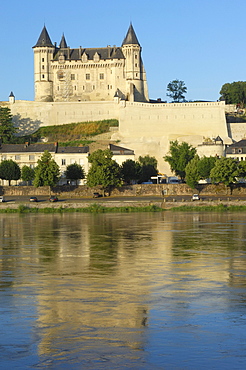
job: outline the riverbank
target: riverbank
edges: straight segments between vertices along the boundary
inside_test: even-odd
[[[246,201],[235,200],[233,201],[204,201],[192,202],[188,201],[176,202],[155,201],[151,202],[147,201],[116,201],[106,200],[108,201],[98,203],[96,202],[65,202],[49,203],[45,202],[31,203],[0,203],[0,213],[63,213],[74,212],[95,213],[118,212],[152,212],[175,211],[246,211]]]

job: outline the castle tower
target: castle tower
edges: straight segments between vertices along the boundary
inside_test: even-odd
[[[127,34],[122,44],[122,51],[125,57],[125,74],[127,82],[127,93],[129,101],[148,101],[148,94],[146,74],[143,64],[141,56],[141,47],[138,40],[132,25],[131,23],[127,33]]]
[[[33,48],[34,52],[34,73],[35,95],[35,101],[53,101],[53,79],[50,63],[53,58],[54,50],[55,52],[55,47],[52,43],[48,33],[46,27],[44,26],[42,31],[36,44]]]

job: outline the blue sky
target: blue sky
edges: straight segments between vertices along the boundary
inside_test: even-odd
[[[167,84],[176,78],[184,81],[187,88],[186,100],[193,100],[199,99],[213,101],[218,99],[221,86],[226,82],[241,81],[246,80],[246,50],[245,45],[246,27],[245,23],[246,11],[246,0],[157,0],[153,1],[127,0],[123,1],[107,0],[80,1],[46,0],[39,1],[27,0],[1,1],[0,39],[1,43],[0,94],[0,101],[8,100],[9,93],[13,91],[17,100],[33,100],[33,53],[32,48],[35,44],[45,23],[52,41],[59,43],[63,32],[70,48],[85,47],[103,47],[109,45],[121,45],[130,23],[132,23],[142,48],[142,56],[147,74],[149,94],[151,99],[161,98],[166,101]]]

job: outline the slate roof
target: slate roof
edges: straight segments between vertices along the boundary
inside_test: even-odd
[[[52,153],[56,151],[56,145],[54,144],[7,144],[1,144],[0,149],[0,153],[30,153],[39,152],[37,153],[43,152],[46,150],[47,150]]]
[[[42,31],[36,44],[34,47],[48,47],[46,46],[51,47],[49,46],[53,47],[54,45],[52,43],[48,33],[46,27],[44,26]]]
[[[61,39],[60,46],[59,44],[60,48],[67,48],[68,47],[66,41],[64,34],[63,34]]]
[[[58,155],[60,153],[67,153],[65,154],[72,153],[88,153],[89,151],[89,146],[77,147],[70,146],[64,147],[59,147],[59,144],[58,147],[57,151]]]
[[[246,139],[243,139],[239,141],[235,143],[234,143],[226,148],[226,153],[229,154],[245,154],[246,152]],[[239,151],[238,153],[238,149],[241,149],[240,153]]]
[[[98,53],[99,57],[103,60],[112,59],[125,59],[125,58],[120,47],[113,47],[107,46],[109,47],[101,48],[78,48],[72,49],[68,48],[66,49],[65,58],[69,55],[68,58],[70,60],[80,60],[82,55],[85,53],[87,56],[88,60],[93,60],[95,54]],[[56,49],[56,52],[53,58],[53,60],[58,60],[58,58],[61,53],[60,54],[60,49]]]
[[[113,144],[109,144],[109,148],[115,156],[116,155],[134,155],[134,151],[133,150],[118,146],[117,146]]]
[[[5,153],[42,153],[46,150],[47,150],[51,153],[88,153],[89,151],[89,146],[77,147],[61,147],[56,143],[49,144],[43,143],[35,143],[33,144],[1,144],[0,149],[0,154]]]
[[[124,40],[123,41],[122,46],[124,45],[135,44],[139,45],[140,47],[140,45],[135,32],[131,23],[130,26],[128,30],[127,34]]]

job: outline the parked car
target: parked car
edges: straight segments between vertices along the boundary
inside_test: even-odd
[[[58,200],[59,199],[55,196],[51,196],[49,199],[50,202],[57,202]]]
[[[103,196],[99,193],[97,192],[96,192],[93,193],[93,198],[98,198]]]
[[[31,202],[38,202],[38,201],[37,197],[33,196],[31,196],[29,200]]]
[[[4,202],[5,201],[4,196],[0,196],[0,202]]]
[[[200,198],[198,194],[193,194],[192,199],[192,201],[200,200]]]

